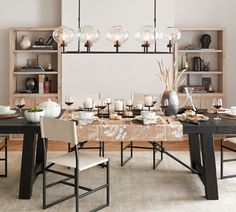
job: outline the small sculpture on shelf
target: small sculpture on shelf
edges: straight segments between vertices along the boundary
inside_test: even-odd
[[[22,35],[21,40],[20,39],[19,45],[22,50],[26,50],[30,48],[31,46],[31,42],[28,35]]]
[[[208,34],[203,34],[200,39],[201,44],[201,48],[204,49],[209,49],[209,46],[211,42],[211,36]]]

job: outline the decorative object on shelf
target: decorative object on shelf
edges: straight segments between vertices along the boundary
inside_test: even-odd
[[[187,69],[181,70],[183,71],[178,71],[178,68],[176,64],[174,65],[174,69],[173,80],[171,80],[170,69],[165,67],[164,66],[163,62],[158,61],[160,72],[159,76],[161,80],[161,82],[164,82],[166,88],[162,96],[161,100],[162,104],[167,98],[168,100],[168,105],[165,109],[165,115],[167,115],[168,116],[177,114],[179,109],[179,101],[178,96],[176,90],[178,87],[178,86],[182,84],[184,80],[180,81],[183,74],[186,70]]]
[[[182,49],[187,50],[200,50],[200,49],[199,45],[191,44],[189,44],[183,47],[185,48]]]
[[[127,41],[129,35],[128,31],[125,27],[121,26],[112,26],[108,31],[106,35],[107,39],[113,43],[115,48],[116,48],[116,52],[120,51],[119,50],[119,47],[124,43]]]
[[[37,89],[38,84],[37,79],[32,77],[28,77],[27,79],[26,77],[25,85],[26,89],[30,91],[31,92],[38,90]]]
[[[173,50],[171,49],[175,47],[175,45],[181,37],[181,33],[180,32],[177,28],[173,27],[167,27],[167,29],[163,32],[162,36],[162,40],[168,42],[168,43],[167,47],[169,48],[169,52],[170,52]]]
[[[202,69],[202,65],[203,67],[202,62],[202,61],[201,57],[193,57],[192,61],[193,59],[193,71],[201,71]]]
[[[19,43],[19,45],[22,50],[26,50],[30,48],[31,47],[31,43],[30,39],[28,35],[22,35],[21,39]]]
[[[187,59],[187,56],[185,55],[183,55],[182,60],[182,68],[188,70],[189,66]]]
[[[211,78],[209,77],[203,77],[202,80],[202,85],[207,92],[209,92],[209,88],[211,85]]]
[[[203,64],[203,71],[209,71],[210,69],[210,65],[209,61],[204,61]]]
[[[50,82],[48,78],[49,77],[46,77],[44,83],[44,93],[50,93],[50,89],[51,91],[50,86]]]
[[[46,117],[52,118],[56,118],[60,115],[61,111],[61,106],[55,102],[50,99],[48,99],[48,101],[43,102],[39,104],[37,108],[38,108],[44,111],[45,118]]]
[[[95,27],[88,25],[84,25],[86,26],[82,26],[79,31],[79,38],[78,38],[80,42],[84,43],[84,45],[87,49],[87,52],[90,52],[90,47],[92,47],[95,42],[99,40],[100,36],[100,32],[97,30],[93,28]]]
[[[203,34],[200,39],[201,44],[201,48],[204,49],[208,49],[211,42],[211,36],[208,34]]]
[[[54,49],[53,45],[54,41],[53,36],[49,36],[49,37],[46,42],[44,42],[44,38],[41,37],[36,40],[34,45],[32,45],[32,49],[48,49],[48,50],[52,49],[50,50]]]
[[[185,87],[186,99],[181,109],[180,110],[182,113],[186,111],[186,110],[197,111],[197,109],[194,104],[193,101],[192,96],[194,89],[193,87]]]
[[[74,31],[70,28],[65,26],[63,26],[56,28],[53,32],[53,38],[61,47],[62,45],[63,51],[65,50],[65,46],[66,46],[71,42],[73,41],[75,37],[74,35]]]
[[[30,122],[35,123],[40,122],[40,117],[43,117],[44,115],[44,111],[40,109],[29,109],[28,111],[27,109],[24,113],[25,118]]]
[[[148,52],[148,47],[149,49],[150,45],[154,43],[161,38],[161,34],[159,33],[158,32],[156,28],[152,26],[143,26],[138,32],[137,31],[135,36],[141,43],[141,47],[143,47],[144,52]]]
[[[213,89],[212,84],[210,84],[208,90],[209,93],[214,93],[214,90]]]
[[[156,14],[157,6],[156,4],[157,0],[152,0],[154,1],[153,8],[154,21],[153,26],[146,26],[141,29],[138,34],[138,38],[142,41],[141,47],[142,45],[144,52],[131,51],[121,52],[119,51],[119,47],[127,40],[128,36],[128,30],[121,26],[114,26],[110,28],[107,34],[108,39],[112,41],[116,49],[116,52],[110,51],[90,51],[90,48],[94,42],[96,42],[100,36],[99,30],[94,30],[93,26],[81,26],[81,20],[80,16],[81,12],[81,5],[80,0],[78,0],[78,31],[76,32],[72,29],[68,27],[59,26],[53,33],[53,37],[56,42],[63,48],[63,53],[73,54],[90,53],[102,54],[107,53],[120,53],[125,54],[123,53],[131,54],[144,53],[167,54],[172,53],[172,49],[177,41],[180,39],[180,34],[179,30],[173,27],[168,27],[164,32],[164,41],[168,42],[167,46],[169,49],[169,51],[162,51],[164,52],[157,51],[156,45],[156,41],[162,37],[159,36],[163,33],[158,33],[156,29],[157,23],[157,19]],[[65,51],[65,46],[72,41],[73,41],[74,37],[78,39],[78,51]],[[152,42],[155,46],[154,51],[148,53],[148,48]],[[88,51],[81,51],[80,42],[84,43]]]
[[[38,75],[38,80],[39,84],[38,82],[39,86],[38,84],[39,90],[38,88],[39,91],[38,92],[39,94],[43,94],[44,92],[44,81],[45,75]]]
[[[37,57],[38,62],[37,60],[38,65],[42,67],[46,70],[48,68],[48,64],[51,64],[51,55],[49,54],[39,54]]]

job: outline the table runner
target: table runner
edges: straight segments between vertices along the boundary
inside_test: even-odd
[[[183,128],[182,124],[173,117],[166,117],[162,116],[162,121],[156,124],[149,125],[145,125],[140,121],[135,120],[131,121],[131,119],[124,118],[120,120],[99,119],[90,124],[82,125],[78,125],[77,128],[78,140],[81,141],[174,141],[183,140]],[[61,117],[61,119],[68,119],[68,112],[65,111]]]

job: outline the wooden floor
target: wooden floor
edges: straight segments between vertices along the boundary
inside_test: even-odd
[[[187,151],[188,149],[188,142],[186,141],[179,141],[177,142],[166,142],[164,145],[167,150],[174,151]],[[62,151],[67,149],[67,144],[61,143],[62,142],[49,141],[49,151]],[[120,149],[120,143],[116,142],[106,142],[105,145],[105,151],[119,151]],[[22,141],[10,141],[8,147],[9,150],[12,151],[21,151],[22,149]],[[151,146],[150,145],[148,142],[134,142],[135,145],[147,146]],[[213,143],[215,143],[215,150],[219,150],[220,143],[219,140],[217,140]],[[89,143],[85,145],[87,146],[96,146],[97,144],[97,142],[87,142]],[[139,149],[138,149],[135,151],[143,151]]]

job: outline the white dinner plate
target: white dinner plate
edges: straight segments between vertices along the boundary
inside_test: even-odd
[[[0,112],[0,115],[11,115],[17,112],[15,111],[17,110],[10,110],[6,112]]]
[[[236,117],[236,114],[234,114],[230,111],[225,112],[222,114],[225,114],[229,116]]]

